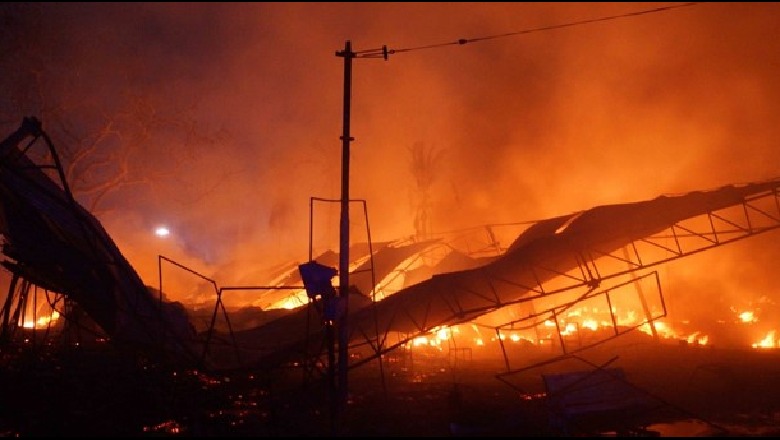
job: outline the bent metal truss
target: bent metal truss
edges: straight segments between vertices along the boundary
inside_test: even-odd
[[[660,197],[638,202],[599,206],[584,211],[534,222],[510,240],[511,244],[486,258],[439,258],[415,282],[407,271],[406,284],[392,293],[377,291],[383,286],[375,280],[398,275],[412,258],[421,258],[435,247],[448,248],[439,241],[387,243],[354,268],[355,280],[367,269],[372,270],[371,282],[361,284],[363,300],[351,304],[347,321],[350,349],[368,351],[368,355],[350,360],[350,369],[378,359],[381,365],[382,355],[440,327],[477,321],[500,335],[512,328],[533,327],[585,301],[605,301],[607,311],[621,286],[645,284],[657,289],[657,299],[638,293],[645,315],[639,326],[667,315],[654,267],[780,227],[779,179]],[[308,307],[300,307],[255,327],[225,334],[194,335],[186,313],[151,293],[96,219],[74,200],[64,179],[56,152],[36,119],[26,118],[20,128],[0,144],[0,232],[4,239],[5,266],[18,278],[61,294],[76,302],[116,343],[142,347],[163,356],[200,364],[202,352],[210,354],[206,364],[214,368],[251,368],[304,359],[303,366],[322,354],[323,320]],[[43,137],[51,151],[60,180],[58,185],[40,166],[32,162],[20,145],[29,139],[31,143]],[[506,358],[506,376],[522,370]],[[623,333],[612,315],[615,335]],[[13,325],[7,318],[9,307],[6,303],[4,326]],[[390,255],[383,264],[381,255]],[[511,314],[496,313],[511,309]]]

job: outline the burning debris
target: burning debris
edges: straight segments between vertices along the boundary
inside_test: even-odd
[[[778,181],[766,181],[658,198],[641,202],[605,206],[523,225],[522,231],[507,234],[509,246],[501,248],[497,231],[488,227],[488,253],[470,253],[443,239],[358,244],[353,247],[348,315],[348,365],[338,365],[358,374],[361,366],[375,361],[382,377],[405,377],[411,383],[424,383],[479,359],[499,361],[502,371],[495,376],[509,391],[534,387],[523,383],[528,372],[559,361],[571,360],[628,335],[657,343],[664,339],[703,347],[711,343],[710,334],[667,321],[667,308],[656,268],[666,263],[779,228]],[[76,202],[59,172],[59,183],[27,157],[20,145],[29,138],[45,141],[58,168],[56,150],[35,118],[26,118],[19,129],[0,144],[0,231],[11,281],[3,310],[3,356],[14,358],[13,343],[50,346],[51,339],[40,336],[40,330],[65,329],[65,324],[80,321],[79,330],[90,329],[92,348],[105,357],[108,344],[134,356],[135,360],[121,359],[144,371],[153,369],[166,378],[155,386],[179,386],[203,399],[217,385],[224,400],[204,413],[188,405],[188,415],[162,406],[158,415],[133,421],[146,433],[171,435],[205,433],[204,416],[244,433],[255,430],[273,417],[271,377],[281,373],[290,383],[289,371],[303,371],[306,382],[320,383],[326,369],[336,367],[325,357],[328,324],[341,312],[322,289],[308,289],[301,266],[292,265],[264,286],[218,286],[216,282],[172,261],[177,267],[200,276],[216,290],[214,308],[165,302],[163,292],[146,287],[95,217]],[[224,290],[257,290],[247,306],[227,308],[221,299]],[[758,321],[756,310],[734,310],[735,320],[748,326]],[[768,329],[751,347],[776,347],[775,329]],[[330,251],[311,260],[320,267],[329,268],[339,257]],[[331,414],[317,403],[306,409],[326,425]],[[266,382],[261,386],[247,378],[259,371]],[[70,340],[67,352],[81,350],[81,340]],[[546,392],[522,392],[524,396],[546,396]],[[434,368],[420,375],[420,362]]]

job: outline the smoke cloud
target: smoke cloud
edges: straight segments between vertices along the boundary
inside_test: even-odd
[[[390,58],[355,58],[352,63],[350,197],[366,201],[372,240],[379,241],[414,235],[414,219],[421,207],[421,189],[411,167],[414,146],[431,154],[426,207],[433,232],[485,224],[534,220],[610,204],[779,176],[778,124],[780,47],[780,5],[771,3],[706,3],[573,26],[521,33],[530,30],[682,4],[670,3],[62,3],[40,4],[35,14],[39,35],[21,34],[22,45],[39,49],[44,73],[69,84],[56,98],[67,103],[69,119],[94,117],[78,104],[82,100],[125,108],[129,96],[142,97],[158,115],[186,115],[192,135],[187,144],[173,134],[147,139],[131,171],[145,183],[114,194],[99,217],[147,284],[157,285],[159,254],[167,255],[226,285],[264,283],[267,269],[285,261],[308,259],[310,197],[340,198],[344,78],[344,59],[335,55],[350,41],[355,52],[388,46]],[[724,295],[773,295],[771,262],[778,257],[773,234],[767,240],[712,252],[713,257],[692,257],[688,267],[701,266],[702,270],[670,277],[688,297],[700,285],[718,283]],[[315,202],[315,249],[337,249],[339,207],[336,203]],[[365,240],[366,221],[361,205],[352,205],[351,218],[354,241]],[[156,224],[170,225],[173,235],[163,240],[151,235]],[[11,128],[27,114],[21,112],[3,125]],[[425,48],[463,38],[476,41]],[[29,9],[12,10],[11,17],[24,16]],[[518,34],[483,40],[479,38],[513,33]],[[20,100],[24,112],[36,112]]]

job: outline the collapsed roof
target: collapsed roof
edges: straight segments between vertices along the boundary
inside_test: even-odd
[[[434,242],[412,242],[401,245],[385,244],[353,271],[360,295],[350,295],[348,324],[351,344],[370,343],[378,353],[394,348],[384,337],[391,330],[413,336],[442,326],[467,322],[508,305],[551,293],[543,288],[545,282],[578,268],[584,273],[571,284],[596,288],[607,276],[594,265],[594,256],[615,258],[614,251],[642,242],[664,247],[651,241],[654,234],[677,227],[705,242],[692,251],[678,247],[668,249],[672,255],[653,260],[625,259],[630,266],[621,273],[658,264],[664,261],[778,227],[778,179],[652,199],[646,201],[603,206],[536,222],[519,235],[502,255],[478,260],[459,258],[445,259],[448,271],[421,280],[379,300],[372,301],[376,280],[366,277],[365,271],[386,275],[406,259],[429,248]],[[97,220],[73,199],[63,178],[59,186],[18,147],[26,137],[45,137],[56,161],[57,154],[36,119],[27,118],[19,129],[0,144],[0,232],[4,236],[3,253],[12,259],[3,263],[14,273],[42,287],[63,294],[77,303],[118,343],[152,348],[162,353],[191,361],[203,347],[184,311],[152,294]],[[305,306],[249,329],[229,334],[217,334],[215,340],[231,344],[226,348],[214,347],[210,361],[216,367],[274,365],[322,346],[311,342],[323,336],[322,318]],[[721,210],[739,206],[747,214],[753,202],[768,197],[773,200],[772,209],[753,208],[762,215],[763,223],[747,221],[744,226],[717,213]],[[711,228],[699,232],[680,225],[684,221],[705,215]],[[730,226],[726,233],[717,229],[716,221]],[[237,360],[229,356],[235,349]]]
[[[56,151],[36,118],[25,118],[20,127],[0,144],[0,232],[4,239],[2,250],[4,255],[11,259],[2,262],[15,276],[20,276],[48,290],[63,294],[78,304],[116,343],[129,345],[159,355],[167,355],[194,360],[196,356],[186,342],[194,336],[183,309],[153,296],[97,219],[74,200],[63,178],[59,186],[18,147],[24,140],[44,138],[56,162],[60,162]]]
[[[581,212],[538,221],[521,233],[500,257],[469,261],[462,264],[479,264],[475,267],[441,273],[407,287],[377,302],[349,308],[349,328],[353,343],[385,341],[387,332],[398,332],[408,335],[407,340],[442,326],[468,322],[506,306],[557,293],[545,289],[544,284],[552,278],[565,277],[568,270],[581,269],[584,275],[573,279],[562,291],[580,286],[595,290],[604,279],[655,265],[732,241],[777,228],[780,217],[777,196],[780,180],[739,185],[727,185],[717,189],[657,198],[640,202],[600,206]],[[320,337],[321,328],[309,322],[310,334],[300,333],[310,317],[304,308],[285,319],[235,335],[238,346],[247,349],[245,362],[272,362],[282,353],[301,352],[305,344]],[[665,246],[652,241],[654,235],[671,229],[678,236],[676,248],[665,249],[661,258],[627,259],[614,252],[633,245],[635,253],[639,242],[658,247]],[[599,256],[617,259],[627,264],[609,273],[597,270],[595,259]],[[707,217],[706,230],[696,231],[684,222],[701,216]],[[726,217],[723,210],[733,208],[747,216],[740,221]],[[675,228],[700,241],[687,249],[682,243],[682,235]],[[754,205],[761,199],[771,208],[771,212]],[[750,210],[759,213],[760,221],[747,215]],[[717,223],[726,224],[728,229],[720,228]]]

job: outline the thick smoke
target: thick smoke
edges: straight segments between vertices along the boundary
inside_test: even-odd
[[[100,218],[146,282],[157,285],[157,256],[164,253],[223,284],[264,284],[269,268],[284,261],[308,259],[310,197],[340,198],[344,78],[344,59],[335,55],[350,40],[354,50],[420,48],[380,58],[355,58],[352,67],[350,196],[366,201],[372,239],[381,241],[415,234],[414,217],[425,208],[431,231],[446,231],[480,224],[534,220],[610,204],[779,176],[776,115],[780,94],[779,5],[770,3],[708,3],[485,40],[481,38],[682,4],[676,3],[82,3],[41,4],[35,45],[45,53],[46,74],[68,79],[69,88],[60,92],[71,120],[80,121],[80,99],[123,108],[129,96],[141,97],[160,115],[174,115],[191,122],[189,144],[176,133],[144,140],[144,157],[131,169],[144,184],[116,194]],[[778,256],[773,235],[748,249],[718,250],[717,282],[726,294],[744,295],[750,283],[756,296],[774,294],[769,263]],[[314,247],[320,251],[338,247],[338,205],[316,203]],[[411,166],[414,145],[434,154],[425,206]],[[351,216],[355,240],[365,239],[363,208],[355,204]],[[699,288],[701,276],[692,272],[680,281],[689,297]],[[161,241],[150,234],[157,223],[171,225],[173,236]],[[419,48],[471,38],[471,43]]]

